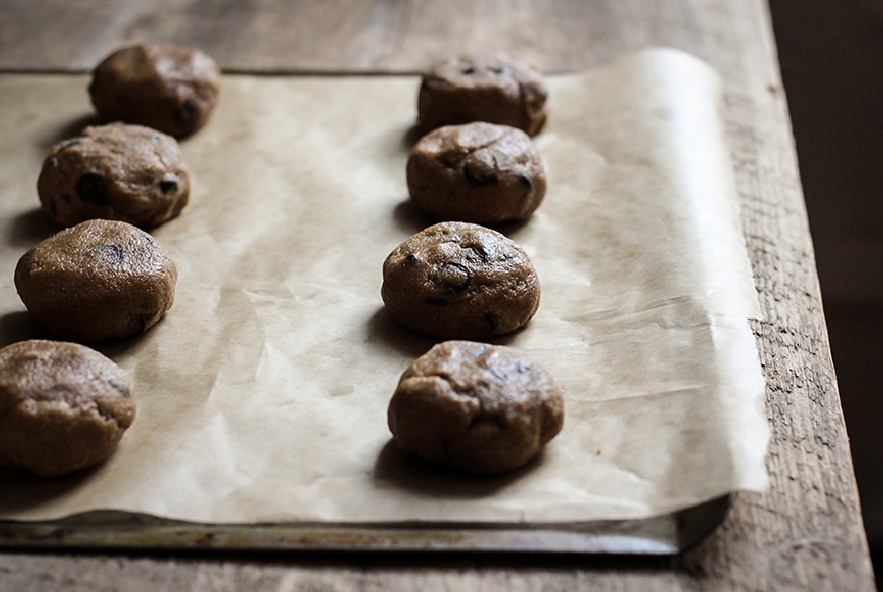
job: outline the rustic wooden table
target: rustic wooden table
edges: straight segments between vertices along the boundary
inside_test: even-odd
[[[0,555],[0,590],[393,590],[416,589],[509,590],[873,590],[874,585],[836,382],[831,362],[812,249],[787,112],[766,5],[763,0],[560,0],[505,2],[498,0],[327,0],[224,2],[217,0],[1,0],[0,5],[0,70],[86,71],[117,46],[147,39],[200,47],[214,56],[227,71],[290,72],[416,72],[440,57],[472,51],[503,49],[529,55],[547,71],[572,71],[594,67],[646,46],[675,46],[705,59],[721,73],[725,88],[725,118],[742,207],[742,220],[765,320],[752,323],[767,383],[767,413],[773,430],[767,465],[772,485],[765,494],[739,494],[723,525],[697,547],[674,559],[473,555],[437,556],[254,554],[177,555],[8,553]]]

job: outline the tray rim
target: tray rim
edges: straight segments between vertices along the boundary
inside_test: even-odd
[[[569,523],[508,524],[502,523],[321,523],[195,523],[117,511],[93,511],[49,521],[0,521],[0,550],[43,550],[158,551],[177,550],[383,552],[407,553],[424,552],[485,552],[673,556],[698,543],[723,521],[736,494],[730,493],[669,514],[640,520],[611,520]]]

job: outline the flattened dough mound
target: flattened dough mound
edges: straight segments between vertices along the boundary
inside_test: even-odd
[[[447,126],[436,129],[422,138],[412,150],[407,165],[407,182],[411,199],[418,208],[440,220],[456,220],[487,224],[528,218],[540,204],[546,192],[546,176],[539,153],[526,133],[516,127],[480,122]]]
[[[538,277],[531,261],[523,249],[505,236],[476,224],[461,222],[442,222],[412,236],[396,248],[386,259],[383,266],[382,298],[392,318],[404,326],[431,336],[447,339],[487,339],[515,331],[531,319],[539,307],[540,291]]]
[[[125,222],[98,219],[86,221],[44,240],[21,257],[15,269],[15,285],[23,302],[39,324],[57,338],[85,343],[123,338],[144,332],[156,323],[172,305],[177,274],[175,265],[165,250],[148,234]]]
[[[221,72],[214,60],[203,52],[185,47],[151,44],[139,44],[118,50],[110,55],[95,68],[89,90],[92,101],[100,116],[106,121],[118,120],[150,126],[176,138],[189,136],[205,125],[217,102],[220,89]]]
[[[549,375],[525,354],[514,348],[464,341],[448,341],[435,346],[428,353],[414,361],[402,376],[388,408],[388,423],[398,448],[430,462],[446,464],[456,469],[479,475],[495,475],[519,468],[534,458],[549,441],[562,430],[564,418],[564,400],[562,391],[554,384]]]
[[[69,227],[87,219],[98,218],[122,220],[138,226],[153,227],[179,214],[188,201],[190,190],[189,172],[183,161],[177,142],[169,136],[148,127],[118,122],[102,126],[87,127],[79,137],[61,142],[54,146],[45,160],[38,182],[38,191],[44,211],[59,225]]]
[[[96,351],[78,344],[39,340],[31,340],[10,345],[0,350],[0,466],[22,468],[38,475],[50,477],[63,475],[101,463],[114,452],[124,432],[133,422],[135,415],[135,403],[132,393],[132,382],[128,374],[108,358]]]
[[[548,90],[538,69],[529,62],[500,55],[455,58],[437,65],[424,75],[419,93],[418,106],[418,125],[425,132],[444,125],[483,121],[514,126],[533,136],[541,130],[547,118],[546,102]]]

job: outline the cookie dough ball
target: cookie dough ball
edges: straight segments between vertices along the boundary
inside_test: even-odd
[[[182,47],[151,44],[140,44],[116,51],[99,64],[94,71],[89,90],[93,104],[101,117],[107,121],[119,120],[146,125],[178,138],[191,135],[205,125],[217,102],[220,88],[221,72],[213,59],[201,51]]]
[[[546,175],[538,152],[526,133],[516,127],[479,122],[447,126],[436,129],[421,139],[412,150],[407,165],[407,182],[411,199],[418,208],[438,219],[467,221],[483,224],[494,224],[509,220],[526,219],[538,208],[546,192]]]
[[[406,240],[387,257],[383,266],[382,298],[392,318],[404,326],[434,337],[449,339],[487,339],[515,331],[531,319],[539,306],[540,288],[536,272],[528,256],[522,248],[501,234],[478,225],[464,222],[443,222],[430,227]]]
[[[144,332],[156,323],[172,305],[177,274],[175,265],[165,250],[148,234],[125,222],[98,219],[86,221],[46,239],[21,257],[15,269],[15,285],[24,304],[41,326],[58,338],[86,343],[123,338]]]
[[[96,465],[106,460],[115,450],[124,432],[133,422],[135,415],[135,402],[132,396],[132,381],[126,372],[99,352],[78,344],[39,340],[31,340],[10,345],[0,350],[0,466],[22,468],[42,476],[55,477]]]
[[[38,193],[44,210],[59,226],[70,227],[86,219],[103,218],[127,221],[138,226],[153,227],[179,214],[188,201],[190,189],[189,175],[177,143],[173,138],[145,126],[120,123],[113,123],[103,126],[87,127],[80,137],[63,141],[54,146],[45,160],[38,182]]]
[[[429,462],[446,464],[456,469],[479,475],[495,475],[519,468],[534,458],[549,441],[562,430],[564,417],[564,395],[546,372],[527,356],[515,348],[464,341],[450,341],[436,345],[428,353],[414,361],[402,376],[388,408],[388,424],[398,447]]]
[[[546,98],[547,90],[541,74],[533,65],[525,61],[497,55],[493,56],[464,57],[447,61],[436,66],[424,75],[418,98],[418,123],[420,128],[426,131],[445,125],[484,121],[518,127],[533,136],[539,133],[547,118]]]

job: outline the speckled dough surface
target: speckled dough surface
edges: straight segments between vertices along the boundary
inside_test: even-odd
[[[0,350],[0,466],[22,468],[42,476],[59,476],[101,463],[113,453],[124,432],[133,422],[135,415],[135,402],[132,396],[132,381],[126,372],[101,353],[79,344],[39,340],[32,340],[12,344]]]
[[[546,176],[539,153],[526,133],[515,127],[479,122],[446,126],[434,130],[422,138],[413,149],[407,162],[407,182],[411,199],[418,208],[440,220],[454,220],[488,224],[527,218],[538,208],[546,192]]]
[[[400,324],[431,336],[449,339],[487,339],[515,331],[533,317],[539,305],[540,287],[536,271],[525,251],[505,236],[476,224],[461,222],[442,222],[412,236],[396,248],[386,259],[383,266],[382,298],[391,316]]]
[[[522,129],[533,137],[541,130],[547,118],[546,100],[548,92],[540,71],[527,61],[499,55],[455,58],[437,65],[424,75],[419,93],[418,106],[418,125],[425,132],[444,125],[482,121],[510,125]]]
[[[23,255],[15,268],[15,285],[22,300],[37,322],[56,337],[86,343],[127,337],[143,332],[155,324],[172,305],[177,274],[175,265],[165,250],[148,234],[125,222],[95,219],[86,221],[46,239]]]
[[[54,146],[45,160],[38,182],[38,191],[43,209],[59,225],[69,227],[87,219],[102,218],[126,221],[138,226],[153,227],[179,214],[188,201],[190,190],[189,175],[176,140],[149,127],[118,122],[102,126],[87,127],[79,137],[63,141]]]
[[[146,125],[178,138],[191,135],[205,125],[218,100],[221,76],[220,70],[212,58],[200,51],[183,47],[152,44],[140,44],[121,49],[111,54],[95,68],[89,90],[93,104],[101,117],[107,121],[119,120]]]
[[[389,406],[388,423],[398,447],[429,462],[446,464],[456,469],[480,475],[495,475],[521,467],[539,454],[543,446],[562,430],[564,419],[564,396],[549,375],[525,354],[515,348],[465,341],[448,341],[435,346],[428,353],[414,361],[403,374]]]

